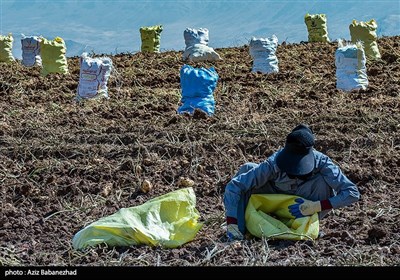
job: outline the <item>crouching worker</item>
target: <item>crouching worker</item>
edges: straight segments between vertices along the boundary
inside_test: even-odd
[[[336,164],[326,155],[314,149],[314,135],[312,130],[304,124],[300,124],[291,131],[287,136],[284,148],[277,151],[260,164],[252,163],[245,163],[227,185],[224,194],[224,203],[226,212],[227,234],[229,240],[238,240],[243,239],[246,230],[245,223],[245,210],[251,194],[288,194],[302,197],[296,199],[294,204],[289,206],[290,213],[296,218],[313,215],[318,212],[319,219],[323,218],[331,209],[347,206],[359,200],[360,194],[356,185],[347,178]]]

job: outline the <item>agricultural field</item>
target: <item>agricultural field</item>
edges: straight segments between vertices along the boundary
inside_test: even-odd
[[[176,113],[181,97],[179,71],[183,64],[181,51],[166,51],[159,53],[128,53],[112,56],[114,68],[108,83],[109,99],[95,100],[79,103],[75,101],[79,77],[79,57],[68,58],[69,75],[51,74],[42,78],[39,67],[27,68],[18,63],[0,65],[0,266],[391,266],[400,264],[400,191],[400,36],[378,38],[382,61],[367,62],[369,86],[366,90],[347,92],[337,91],[334,58],[337,43],[314,43],[282,44],[278,45],[279,73],[267,75],[251,73],[252,63],[248,46],[215,49],[224,60],[210,63],[189,63],[195,67],[214,67],[220,77],[214,94],[216,103],[215,114],[210,117],[198,110],[192,115]],[[359,188],[361,195],[360,201],[348,207],[335,210],[320,222],[321,237],[314,241],[291,241],[263,239],[247,236],[246,240],[229,243],[225,235],[224,188],[241,164],[249,161],[261,162],[284,144],[286,135],[299,123],[309,124],[316,134],[316,149],[328,155]],[[177,181],[182,178],[193,179],[200,222],[204,223],[194,240],[174,249],[142,245],[127,247],[111,247],[100,245],[78,252],[72,248],[72,238],[83,227],[122,208],[140,205],[153,198],[181,188]],[[144,194],[140,189],[143,180],[149,180],[154,186],[150,192]]]

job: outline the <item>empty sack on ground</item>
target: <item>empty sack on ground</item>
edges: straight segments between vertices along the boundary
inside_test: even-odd
[[[72,241],[74,249],[82,249],[89,246],[94,246],[98,244],[105,243],[110,246],[130,246],[143,244],[153,246],[162,246],[168,248],[175,248],[184,244],[194,239],[197,233],[202,228],[202,223],[198,223],[199,213],[196,208],[196,197],[193,188],[186,188],[173,191],[152,199],[139,206],[121,209],[117,212],[109,216],[101,218],[87,226],[75,234]]]

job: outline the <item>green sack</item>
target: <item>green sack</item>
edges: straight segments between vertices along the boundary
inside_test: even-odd
[[[42,61],[42,70],[41,72],[43,76],[45,76],[50,73],[57,73],[68,74],[68,67],[66,55],[66,46],[64,41],[61,37],[57,37],[51,41],[41,37],[40,46]]]
[[[305,23],[307,27],[308,31],[308,41],[311,42],[330,42],[329,37],[328,39],[327,22],[326,15],[324,14],[317,14],[311,15],[307,13],[305,16]]]
[[[160,245],[169,248],[174,248],[179,246],[192,240],[203,225],[198,223],[199,213],[195,207],[196,201],[195,193],[192,188],[184,188],[152,199],[139,206],[128,208],[123,208],[114,214],[104,217],[80,230],[73,238],[72,242],[75,249],[80,249],[102,243],[106,243],[110,246],[127,246],[145,244],[153,246]]]
[[[9,63],[15,61],[15,60],[12,54],[13,38],[11,33],[6,36],[0,35],[0,62],[4,62]]]
[[[319,220],[317,212],[313,215],[295,219],[289,211],[288,206],[295,203],[295,199],[300,197],[294,195],[278,194],[253,194],[250,198],[246,209],[245,216],[246,227],[251,234],[261,238],[262,236],[273,239],[301,240],[310,239],[317,239],[319,232]]]
[[[161,33],[163,29],[162,25],[156,25],[158,26],[142,27],[140,28],[141,40],[142,42],[141,47],[141,51],[144,52],[153,52],[157,53],[160,52],[160,41]]]
[[[367,22],[358,22],[355,20],[350,24],[349,29],[350,29],[351,41],[356,44],[360,40],[363,44],[366,58],[371,60],[380,59],[381,55],[378,48],[376,31],[377,29],[377,22],[373,19]]]

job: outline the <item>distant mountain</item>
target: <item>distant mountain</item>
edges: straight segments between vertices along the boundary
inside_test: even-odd
[[[164,25],[161,37],[161,50],[181,50],[185,48],[183,32],[187,27],[196,28],[204,27],[209,29],[209,45],[214,48],[219,47],[239,46],[247,43],[252,36],[267,37],[276,34],[280,42],[285,41],[289,43],[306,41],[308,36],[304,18],[305,14],[323,13],[327,15],[329,37],[333,40],[340,38],[350,39],[349,26],[353,19],[360,21],[376,20],[378,24],[378,36],[400,35],[400,0],[333,0],[329,1],[309,0],[223,1],[192,0],[178,1],[159,0],[121,1],[94,0],[90,1],[66,0],[14,1],[8,0],[2,2],[1,11],[2,33],[46,34],[52,38],[57,36],[70,39],[82,45],[81,47],[70,46],[78,52],[87,45],[94,46],[95,53],[113,54],[123,52],[135,52],[140,50],[141,42],[139,30],[141,26]],[[77,54],[73,52],[68,55]]]
[[[88,45],[85,45],[75,41],[71,40],[65,40],[67,51],[66,55],[69,57],[80,56],[83,52],[87,52],[89,53],[95,50],[94,48]]]

